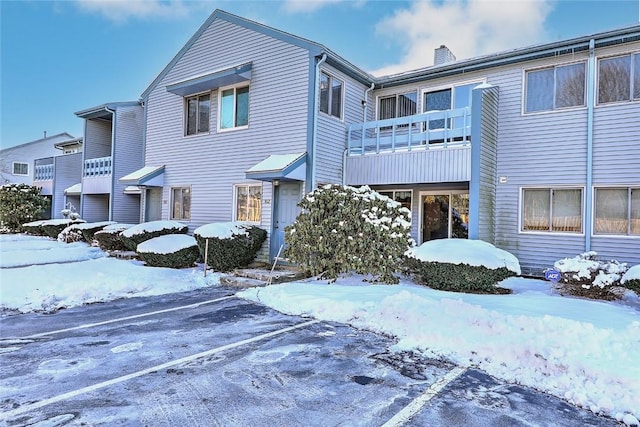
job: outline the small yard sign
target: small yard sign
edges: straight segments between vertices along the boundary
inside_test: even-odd
[[[559,281],[561,277],[561,273],[558,271],[554,269],[549,269],[545,271],[545,279],[550,281],[557,282]]]

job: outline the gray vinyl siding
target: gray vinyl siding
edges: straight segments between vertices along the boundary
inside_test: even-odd
[[[78,153],[63,155],[55,158],[54,180],[52,212],[52,218],[63,218],[61,212],[65,207],[65,199],[64,190],[72,186],[81,182],[82,174],[82,153]],[[79,199],[78,203],[73,206],[76,212],[80,212]]]
[[[82,217],[86,222],[100,222],[109,220],[109,194],[102,194],[90,195],[84,194],[81,199]]]
[[[55,138],[53,137],[42,140],[0,150],[0,175],[2,182],[33,184],[34,170],[34,160],[58,155],[62,152],[54,147],[55,143],[64,141],[70,139],[65,133],[64,137]],[[13,175],[13,162],[24,163],[28,164],[28,175]]]
[[[317,185],[329,183],[342,183],[343,175],[343,157],[346,145],[347,128],[349,124],[362,122],[364,111],[362,103],[364,99],[364,92],[368,88],[329,66],[322,65],[321,69],[329,75],[342,81],[344,85],[343,90],[343,117],[340,119],[318,111],[317,130],[317,152],[315,156],[316,166],[316,181]]]
[[[112,208],[111,220],[124,223],[138,223],[140,219],[140,195],[123,194],[126,185],[119,182],[120,178],[143,167],[143,149],[142,134],[144,123],[143,107],[137,106],[130,107],[120,107],[116,110],[115,133],[115,142],[113,164]]]
[[[112,130],[112,121],[100,121],[91,119],[85,121],[85,134],[84,145],[85,159],[91,159],[111,156]]]
[[[307,150],[310,59],[308,51],[246,28],[217,18],[151,92],[146,104],[147,116],[145,165],[165,165],[162,218],[168,219],[170,214],[170,187],[191,186],[191,220],[185,222],[192,230],[207,223],[233,220],[234,184],[259,182],[245,179],[245,171],[272,154],[302,153]],[[198,75],[224,69],[248,62],[252,62],[252,77],[249,83],[249,124],[247,129],[217,132],[218,110],[218,90],[211,91],[210,133],[184,137],[184,98],[166,91],[166,85]],[[263,200],[271,197],[271,183],[263,183],[263,199],[262,228],[270,229],[272,203],[266,205]]]

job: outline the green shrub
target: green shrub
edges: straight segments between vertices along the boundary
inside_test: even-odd
[[[22,225],[42,218],[50,203],[46,197],[40,195],[40,188],[25,184],[7,184],[0,187],[0,223],[3,229],[12,233],[23,231]]]
[[[267,232],[256,226],[238,222],[228,222],[224,223],[215,223],[202,226],[193,232],[196,239],[201,257],[205,259],[206,240],[209,239],[207,259],[207,264],[215,270],[223,272],[249,265],[255,258],[267,236]]]
[[[89,243],[92,243],[94,239],[94,234],[98,231],[102,230],[107,226],[117,224],[112,221],[102,221],[104,222],[87,223],[79,224],[75,227],[80,230],[84,240]]]
[[[127,248],[132,251],[136,251],[138,245],[143,242],[150,239],[164,235],[173,234],[186,234],[188,231],[188,227],[181,223],[174,221],[152,221],[133,226],[125,230],[121,234],[121,238]]]
[[[115,229],[105,229],[98,231],[94,234],[94,239],[97,243],[100,248],[105,251],[126,251],[127,249],[121,237],[121,232],[127,228],[121,229],[113,228]]]
[[[286,248],[284,256],[298,264],[307,274],[335,280],[341,273],[353,273],[372,275],[374,281],[389,283],[398,283],[397,272],[405,251],[414,244],[410,236],[410,211],[391,199],[376,192],[365,186],[359,188],[337,185],[327,185],[310,192],[299,204],[302,209],[295,222],[285,229]]]
[[[198,259],[200,255],[196,241],[194,237],[183,234],[177,235],[165,235],[148,240],[138,245],[137,252],[141,260],[145,261],[148,266],[156,267],[179,268],[184,268],[193,266]]]
[[[45,220],[39,220],[31,222],[22,224],[21,229],[27,234],[37,236],[47,236],[42,226],[45,222]]]
[[[621,278],[628,268],[626,264],[615,260],[605,261],[598,260],[598,254],[594,251],[583,253],[572,258],[565,258],[554,263],[554,268],[561,273],[561,277],[555,286],[559,293],[593,299],[610,300],[619,299],[623,293]]]
[[[77,224],[84,223],[84,220],[58,219],[44,221],[41,227],[44,232],[46,236],[57,239],[60,233],[66,228],[73,224]]]

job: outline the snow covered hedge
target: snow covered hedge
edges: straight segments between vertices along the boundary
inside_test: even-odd
[[[458,292],[483,293],[507,293],[505,289],[497,287],[497,283],[507,278],[521,274],[519,262],[515,256],[486,242],[478,240],[456,239],[440,239],[427,242],[406,252],[408,269],[416,281],[435,289]]]
[[[49,200],[45,197],[40,195],[40,188],[25,184],[8,184],[0,186],[0,221],[1,229],[11,233],[24,231],[22,225],[40,219],[50,204]]]
[[[47,236],[42,227],[46,220],[39,220],[23,224],[21,226],[22,231],[29,235],[38,236]]]
[[[105,251],[126,251],[127,249],[120,235],[126,229],[133,227],[133,224],[123,224],[117,223],[104,227],[102,230],[95,232],[93,238],[101,249]]]
[[[255,258],[267,236],[267,232],[263,229],[253,225],[240,222],[224,222],[204,225],[196,229],[194,233],[202,259],[205,260],[206,240],[209,239],[207,259],[207,264],[217,271],[225,272],[240,267],[248,266]]]
[[[87,222],[79,223],[74,223],[63,229],[57,237],[58,241],[69,243],[80,241],[85,241],[91,244],[93,241],[95,232],[102,230],[105,227],[116,223],[112,221],[102,221],[104,222],[86,223]]]
[[[122,232],[120,236],[126,247],[131,251],[135,251],[140,243],[150,239],[164,235],[173,234],[186,234],[188,231],[188,227],[180,222],[174,221],[166,221],[154,221],[142,223],[128,228]]]
[[[640,297],[640,265],[635,265],[627,270],[627,272],[622,276],[621,280],[621,284],[628,289],[632,290]]]
[[[372,275],[374,280],[387,283],[399,283],[395,274],[402,262],[404,253],[415,244],[409,234],[411,225],[410,211],[391,199],[376,192],[365,186],[359,188],[337,185],[325,185],[309,193],[299,204],[302,209],[295,222],[284,230],[287,247],[284,255],[297,264],[310,276],[320,275],[324,278],[335,279],[342,273],[354,273]]]
[[[136,251],[141,259],[149,266],[155,267],[178,268],[192,267],[200,256],[197,243],[194,237],[184,234],[176,234],[172,235],[164,235],[150,239],[138,245]]]
[[[624,291],[621,281],[622,276],[628,269],[626,263],[620,263],[616,260],[606,261],[598,260],[598,254],[594,251],[583,253],[572,258],[564,258],[554,263],[554,268],[561,273],[561,278],[556,286],[561,294],[566,294],[594,299],[613,300],[620,298]]]

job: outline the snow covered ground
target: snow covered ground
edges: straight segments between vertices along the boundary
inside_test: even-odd
[[[512,295],[471,295],[436,291],[405,281],[393,286],[364,284],[360,277],[345,277],[331,285],[324,281],[310,280],[247,290],[237,293],[240,297],[260,302],[285,313],[310,316],[323,320],[336,321],[396,337],[398,350],[418,350],[429,356],[449,360],[463,366],[476,366],[499,378],[545,391],[596,412],[614,417],[628,425],[638,425],[640,410],[640,300],[630,293],[622,302],[598,302],[557,296],[547,281],[518,278],[507,279],[502,285],[513,290]],[[145,267],[138,262],[106,258],[102,252],[83,244],[65,244],[44,238],[3,234],[0,238],[0,309],[22,312],[39,311],[125,297],[161,294],[218,285],[220,276],[195,269],[177,270]]]

